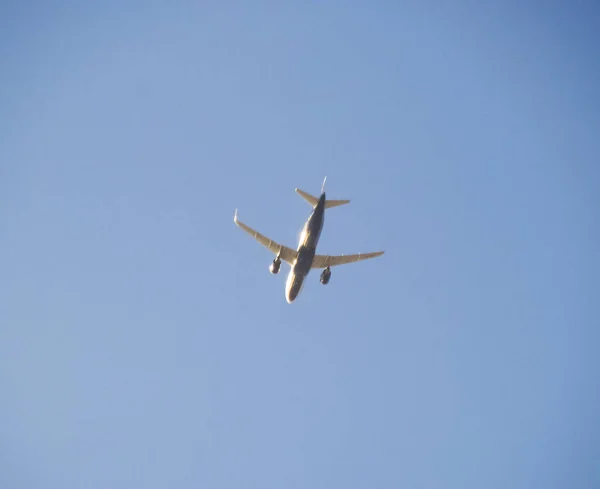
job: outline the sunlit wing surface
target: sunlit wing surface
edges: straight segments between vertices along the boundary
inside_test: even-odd
[[[315,255],[311,268],[324,268],[339,265],[357,262],[359,261],[377,257],[382,255],[385,251],[378,251],[380,252],[363,253],[348,255],[328,256],[330,255]]]
[[[249,234],[256,240],[275,254],[279,254],[280,258],[284,261],[290,264],[293,264],[297,256],[297,251],[288,247],[282,245],[268,238],[237,219],[237,210],[234,216],[234,223]]]

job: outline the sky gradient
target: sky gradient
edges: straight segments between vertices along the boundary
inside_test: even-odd
[[[63,488],[431,488],[590,489],[600,487],[599,235],[600,209],[600,8],[592,2],[451,2],[306,3],[134,2],[55,2],[6,2],[0,9],[0,485],[5,489]],[[326,287],[311,273],[299,299],[289,306],[284,299],[285,263],[279,275],[269,275],[270,253],[233,225],[233,214],[272,239],[294,247],[310,208],[293,189],[317,193],[326,175],[328,198],[353,200],[348,206],[327,210],[319,253],[334,254],[387,250],[382,258],[335,268]]]

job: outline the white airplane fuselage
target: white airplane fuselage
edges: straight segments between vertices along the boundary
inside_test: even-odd
[[[332,255],[316,254],[317,247],[323,230],[325,210],[347,204],[351,201],[344,199],[327,200],[324,188],[325,181],[323,181],[320,197],[314,196],[296,187],[295,191],[312,206],[312,211],[305,224],[300,235],[296,249],[283,245],[262,234],[238,219],[237,208],[234,214],[234,221],[236,225],[269,250],[275,257],[269,267],[270,274],[279,274],[282,262],[289,264],[291,268],[287,277],[285,288],[285,298],[288,303],[294,302],[300,293],[307,276],[313,268],[323,269],[320,275],[320,283],[324,285],[329,283],[331,276],[331,267],[360,261],[381,256],[385,251],[352,254]]]
[[[314,208],[303,228],[299,241],[297,252],[297,257],[292,266],[287,278],[285,293],[287,302],[292,303],[298,296],[302,289],[305,277],[308,275],[311,269],[317,246],[323,228],[326,198],[325,192],[322,192],[318,202]]]

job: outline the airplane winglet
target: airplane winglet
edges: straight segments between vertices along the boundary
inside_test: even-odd
[[[237,225],[238,217],[237,217],[238,215],[238,211],[236,207],[234,214],[234,221]]]
[[[324,192],[325,184],[327,177],[326,175],[324,179],[325,180],[323,180],[321,193],[323,193]]]

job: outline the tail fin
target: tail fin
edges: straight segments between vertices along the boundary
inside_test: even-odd
[[[296,188],[295,191],[303,198],[314,207],[316,206],[320,199],[300,189]],[[350,200],[325,200],[325,207],[326,209],[346,204],[350,202]]]

